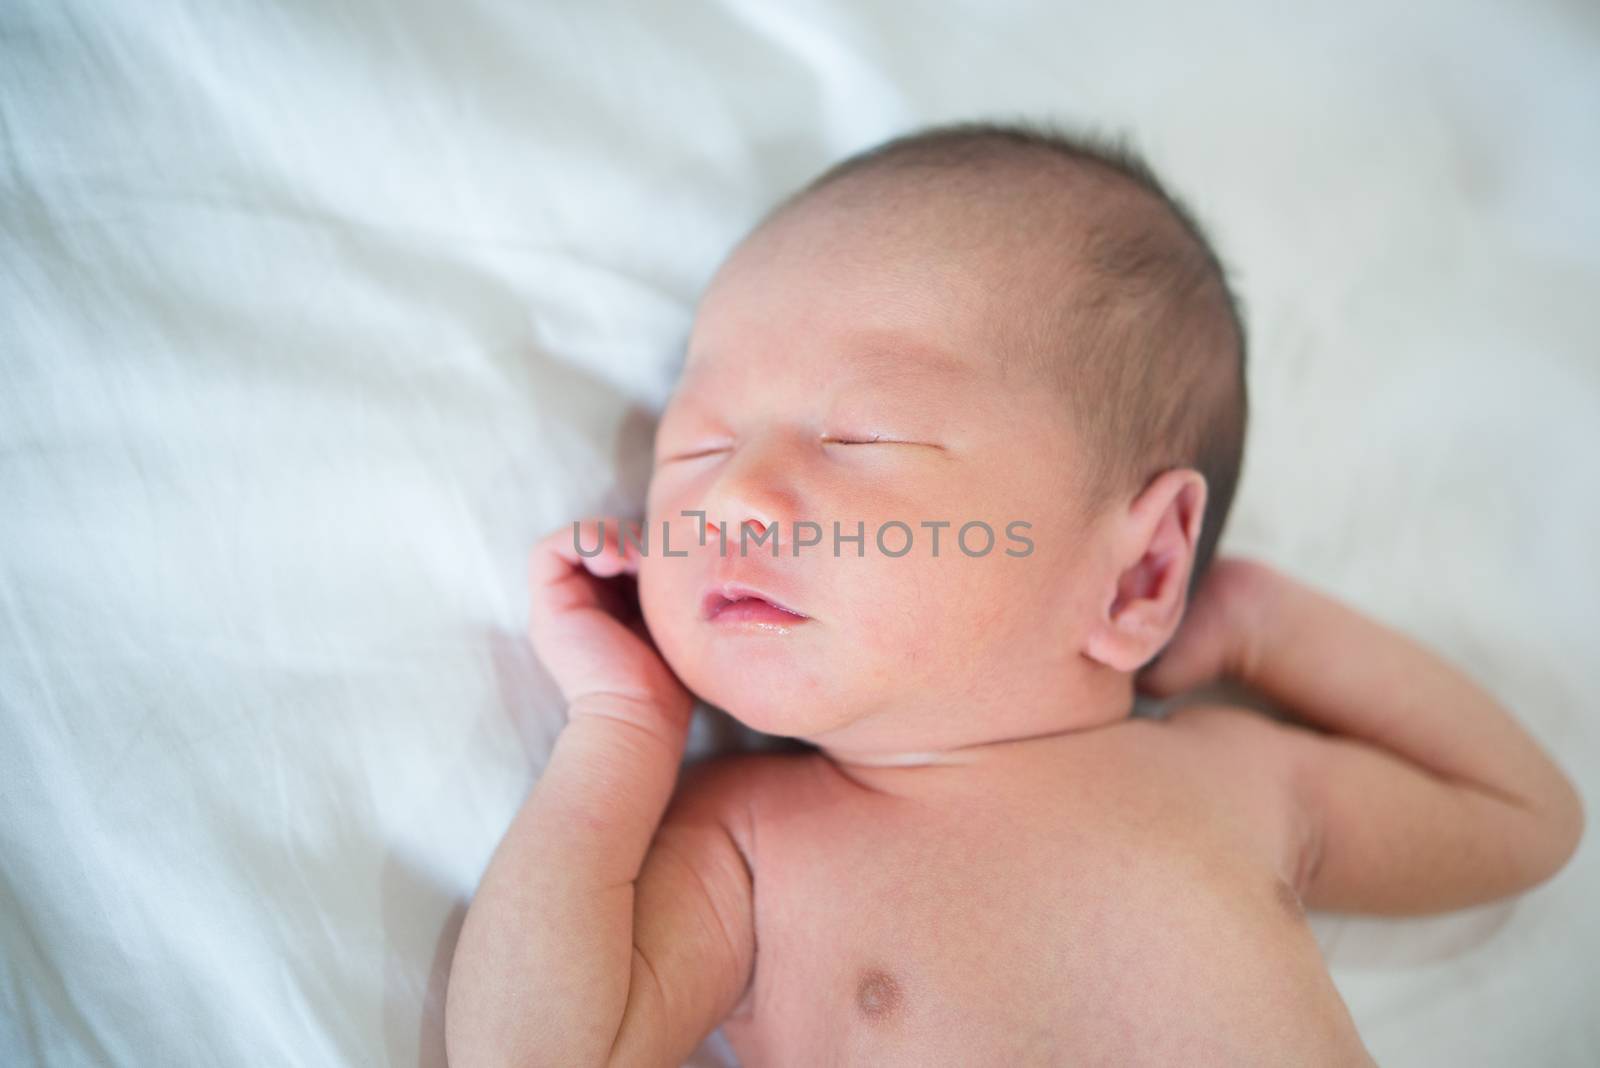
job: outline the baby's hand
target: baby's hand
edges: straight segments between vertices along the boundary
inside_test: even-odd
[[[638,532],[638,523],[606,517],[566,525],[543,538],[533,550],[530,562],[530,638],[538,655],[559,686],[573,716],[590,707],[604,707],[608,714],[647,717],[666,716],[674,726],[686,726],[694,699],[661,658],[650,637],[638,605],[636,578],[640,560],[636,545],[621,542],[621,522]],[[579,543],[587,554],[600,540],[603,529],[604,543],[598,555],[580,555]]]
[[[1138,692],[1160,699],[1187,692],[1225,677],[1248,682],[1253,674],[1263,628],[1270,625],[1268,608],[1276,591],[1287,578],[1266,564],[1244,558],[1216,556],[1177,630],[1161,653],[1134,676]]]
[[[749,972],[750,949],[730,956],[730,924],[751,928],[748,878],[731,837],[721,852],[703,858],[704,842],[720,845],[717,825],[681,819],[668,847],[651,850],[678,781],[693,701],[652,644],[637,601],[638,549],[632,542],[624,549],[618,520],[606,519],[569,524],[542,539],[530,555],[530,639],[569,704],[568,719],[526,799],[493,855],[462,926],[451,970],[446,1011],[448,1056],[451,1064],[679,1064],[716,1021],[690,1036],[713,1005],[731,1007]],[[727,975],[713,996],[701,992],[706,974]],[[643,924],[635,925],[635,906],[642,901]]]

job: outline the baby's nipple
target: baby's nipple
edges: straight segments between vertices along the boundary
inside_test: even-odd
[[[902,1000],[901,988],[893,976],[883,970],[871,968],[862,972],[857,984],[856,995],[857,1007],[866,1019],[881,1022],[891,1019],[899,1010]]]

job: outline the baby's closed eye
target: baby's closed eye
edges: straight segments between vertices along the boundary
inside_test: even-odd
[[[863,434],[847,434],[824,435],[822,443],[841,446],[890,445],[916,446],[943,450],[944,446],[935,442],[888,436],[879,433]]]

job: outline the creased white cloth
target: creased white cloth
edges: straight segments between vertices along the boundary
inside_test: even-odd
[[[940,3],[525,4],[410,0],[191,4],[9,0],[0,19],[0,1063],[441,1065],[444,976],[466,900],[563,721],[552,685],[523,642],[525,550],[574,515],[636,510],[648,475],[652,414],[669,392],[696,296],[720,258],[766,206],[840,156],[926,121],[1026,113],[1128,133],[1212,227],[1249,306],[1253,423],[1241,495],[1223,548],[1258,554],[1407,629],[1473,669],[1580,778],[1594,805],[1600,524],[1600,16],[1584,2],[1279,5]],[[1600,849],[1593,834],[1565,874],[1516,903],[1422,922],[1315,921],[1341,989],[1380,1062],[1411,1065],[1576,1065],[1600,1062]],[[714,1040],[695,1063],[732,1063]]]

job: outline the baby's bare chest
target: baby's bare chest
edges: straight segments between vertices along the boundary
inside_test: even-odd
[[[1295,900],[1270,870],[1231,849],[1225,834],[1210,834],[1203,820],[1175,808],[1160,820],[1147,802],[1129,811],[1086,811],[1079,796],[1076,809],[1042,797],[1026,810],[1007,811],[991,799],[961,812],[840,799],[770,811],[755,832],[757,959],[752,989],[724,1030],[746,1064],[1187,1064],[1271,1062],[1259,1041],[1284,1042],[1284,1026],[1264,1038],[1246,1025],[1268,1013],[1299,1022],[1294,1039],[1335,1040],[1349,1024]]]

